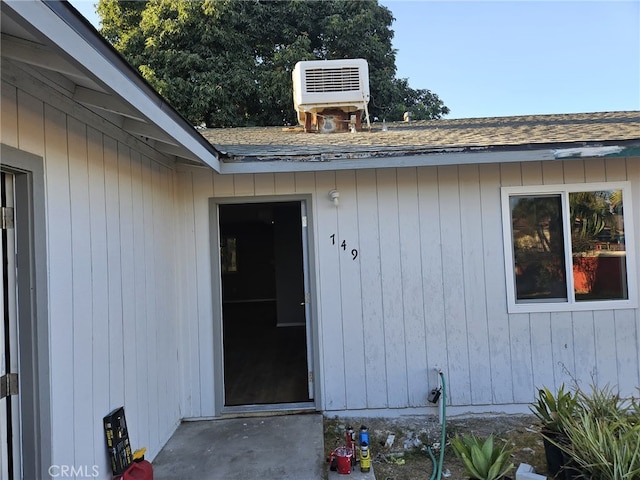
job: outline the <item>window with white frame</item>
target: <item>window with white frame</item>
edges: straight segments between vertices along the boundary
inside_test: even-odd
[[[508,302],[509,312],[530,312],[628,308],[636,306],[638,292],[632,233],[631,190],[628,182],[613,183],[515,187],[502,187],[502,203]]]

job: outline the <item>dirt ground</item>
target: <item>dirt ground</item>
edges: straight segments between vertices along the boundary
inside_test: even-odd
[[[426,447],[431,447],[435,457],[439,458],[439,447],[441,440],[441,426],[437,418],[432,416],[404,416],[396,418],[324,418],[325,450],[327,459],[332,449],[345,444],[345,430],[348,425],[352,426],[357,433],[361,425],[367,426],[370,438],[372,464],[376,480],[429,480],[433,470],[433,464]],[[446,428],[447,438],[459,433],[475,434],[484,438],[493,433],[498,441],[507,442],[513,449],[512,461],[515,467],[509,476],[515,479],[515,471],[522,462],[533,466],[536,473],[546,475],[546,464],[542,439],[535,417],[528,415],[498,415],[496,416],[481,416],[447,419]],[[447,442],[445,449],[442,478],[446,480],[466,480],[470,477]],[[390,447],[387,442],[391,435],[395,436]]]

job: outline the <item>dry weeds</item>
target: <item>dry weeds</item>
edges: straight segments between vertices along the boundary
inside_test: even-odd
[[[426,450],[430,446],[436,458],[440,455],[438,448],[441,441],[441,427],[437,418],[432,416],[403,416],[395,418],[324,418],[325,452],[327,457],[333,449],[345,443],[345,427],[350,424],[357,432],[361,425],[366,425],[369,431],[373,469],[377,480],[429,480],[433,470],[433,463]],[[446,426],[447,438],[456,434],[468,433],[485,437],[493,433],[496,438],[511,445],[514,451],[512,459],[516,469],[521,462],[532,465],[537,473],[546,475],[546,465],[542,438],[534,416],[528,415],[497,415],[448,419]],[[468,476],[463,466],[455,456],[450,446],[446,445],[443,466],[443,480],[467,480]],[[390,434],[395,436],[392,447],[384,446]],[[515,478],[515,468],[510,476]]]

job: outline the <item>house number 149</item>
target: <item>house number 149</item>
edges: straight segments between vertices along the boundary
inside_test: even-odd
[[[358,254],[358,250],[354,248],[354,249],[351,250],[352,259],[354,260],[357,258]],[[340,245],[345,252],[347,250],[347,246],[346,239],[345,241],[344,239]],[[336,245],[336,238],[335,234],[330,235],[330,236],[332,243],[332,245]]]

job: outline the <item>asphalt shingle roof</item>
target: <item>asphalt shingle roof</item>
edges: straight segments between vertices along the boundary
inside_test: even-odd
[[[640,111],[613,112],[458,119],[388,123],[386,132],[379,121],[374,124],[369,132],[363,124],[363,131],[354,133],[305,133],[296,128],[268,127],[253,127],[218,129],[205,129],[200,131],[224,156],[223,160],[227,162],[239,161],[292,160],[321,156],[328,159],[351,158],[364,158],[411,155],[451,151],[462,151],[553,148],[561,146],[640,145]]]

